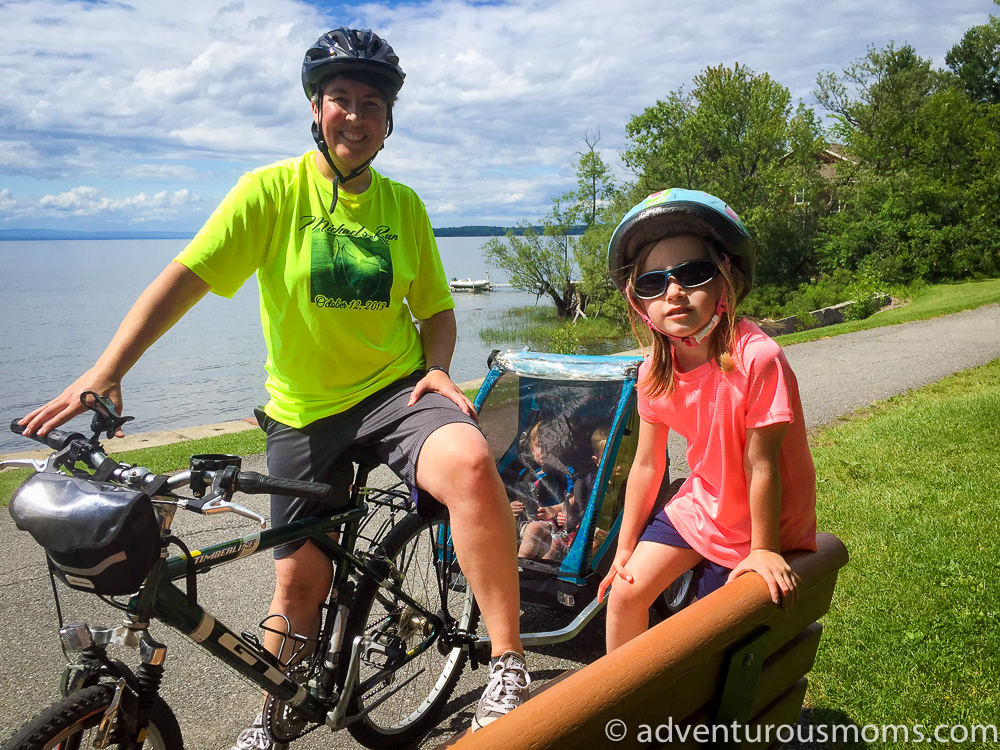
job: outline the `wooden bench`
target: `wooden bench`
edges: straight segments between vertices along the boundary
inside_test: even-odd
[[[579,748],[690,747],[781,747],[776,734],[779,725],[794,725],[800,716],[807,675],[812,667],[822,630],[817,620],[829,610],[838,572],[849,560],[844,544],[831,534],[819,534],[817,553],[797,552],[786,557],[802,579],[799,601],[786,613],[772,603],[762,578],[749,573],[663,622],[610,655],[549,683],[516,711],[476,733],[468,733],[446,744],[453,750],[535,750]],[[752,739],[759,724],[761,741],[734,743],[731,728],[734,721],[740,724],[740,740],[749,726]],[[623,721],[627,734],[621,741],[611,742],[605,732],[611,720]],[[659,740],[643,741],[637,736],[642,726],[662,727]],[[701,725],[730,727],[726,733],[716,729],[714,741],[708,728],[694,732]],[[767,725],[773,726],[766,742]]]

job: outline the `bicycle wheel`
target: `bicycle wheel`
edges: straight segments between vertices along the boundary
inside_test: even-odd
[[[691,584],[694,571],[688,570],[676,579],[654,602],[654,608],[661,617],[666,618],[680,611],[689,605],[694,597],[695,591]]]
[[[409,744],[432,726],[454,689],[467,659],[467,652],[460,646],[446,647],[439,641],[351,703],[349,715],[370,711],[347,728],[357,741],[371,748],[400,748]],[[439,615],[443,612],[463,630],[475,632],[480,612],[470,587],[454,559],[447,519],[429,521],[411,513],[392,528],[381,543],[381,547],[403,577],[402,590],[426,609]],[[354,605],[348,619],[346,644],[351,644],[356,636],[363,634],[376,639],[376,643],[411,649],[424,638],[422,623],[409,606],[392,596],[374,581],[366,578],[359,582]],[[358,680],[360,684],[380,671],[379,660],[362,658]]]
[[[42,712],[5,743],[0,750],[75,750],[93,747],[97,728],[115,694],[115,686],[110,684],[99,684],[79,691],[55,703]],[[169,706],[159,696],[153,709],[147,737],[143,746],[152,750],[184,750],[180,728]],[[116,743],[112,747],[125,747]]]

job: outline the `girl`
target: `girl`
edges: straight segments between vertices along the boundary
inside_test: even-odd
[[[773,601],[787,609],[796,601],[798,580],[781,553],[796,549],[816,550],[815,472],[808,446],[796,380],[779,346],[750,321],[735,317],[736,308],[753,285],[754,243],[740,219],[723,201],[700,191],[673,189],[652,195],[630,210],[616,229],[608,249],[611,275],[628,301],[633,318],[650,327],[653,351],[639,370],[638,410],[641,417],[638,450],[629,476],[623,520],[613,567],[598,589],[599,600],[614,582],[608,605],[607,644],[609,653],[648,629],[648,607],[684,571],[699,566],[700,596],[749,571],[757,571],[767,584]],[[651,516],[666,468],[666,448],[669,428],[688,439],[687,457],[691,472],[667,507]]]

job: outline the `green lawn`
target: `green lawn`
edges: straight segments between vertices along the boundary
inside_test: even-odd
[[[948,314],[974,309],[983,305],[1000,303],[1000,279],[927,286],[918,291],[910,302],[904,306],[878,313],[864,320],[852,321],[827,327],[817,328],[777,337],[777,341],[783,346],[829,337],[861,330],[933,318]]]
[[[859,725],[908,724],[1000,724],[1000,534],[996,533],[1000,510],[1000,364],[999,360],[875,406],[848,422],[821,430],[813,440],[818,479],[819,527],[840,537],[850,550],[851,562],[842,572],[831,611],[824,620],[824,634],[806,701],[816,709],[815,724],[836,724],[848,717]]]

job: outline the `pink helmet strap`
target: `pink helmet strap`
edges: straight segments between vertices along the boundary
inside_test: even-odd
[[[626,295],[630,304],[639,316],[649,327],[653,331],[660,334],[673,341],[678,341],[691,348],[697,347],[717,326],[728,307],[726,302],[728,286],[724,283],[721,294],[717,303],[713,316],[706,326],[691,336],[681,337],[669,334],[657,328],[651,320],[636,302],[630,293]]]

